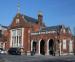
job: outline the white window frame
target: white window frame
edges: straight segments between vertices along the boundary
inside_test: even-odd
[[[16,19],[16,23],[19,23],[20,19]]]
[[[24,28],[19,28],[16,29],[15,29],[10,30],[11,34],[10,33],[11,37],[10,42],[10,47],[23,47],[23,36]],[[13,30],[16,32],[16,38],[15,42],[17,42],[18,40],[18,43],[12,44],[13,43],[12,39],[13,41]],[[17,40],[17,35],[19,39],[19,36],[17,30],[18,32],[18,29],[19,29],[21,30],[21,42],[19,44],[19,40],[18,38]]]
[[[63,49],[66,49],[66,39],[63,39]]]
[[[73,41],[71,39],[69,42],[69,52],[73,52]]]

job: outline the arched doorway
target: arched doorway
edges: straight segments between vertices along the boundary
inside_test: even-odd
[[[33,56],[36,52],[37,46],[37,42],[36,41],[32,41],[31,44],[31,54],[33,54]]]
[[[53,39],[50,39],[49,42],[49,53],[50,55],[54,55],[54,43]]]
[[[40,42],[40,54],[45,55],[45,42],[46,41],[42,40]]]

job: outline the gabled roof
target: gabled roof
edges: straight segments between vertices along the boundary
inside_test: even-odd
[[[38,20],[34,18],[23,14],[18,13],[17,12],[16,17],[19,16],[24,18],[25,20],[23,21],[27,22],[36,23],[38,22]]]

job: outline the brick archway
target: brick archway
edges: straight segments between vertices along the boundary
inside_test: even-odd
[[[54,53],[54,40],[53,39],[49,39],[47,42],[47,54],[49,55],[53,55]]]
[[[40,54],[45,55],[45,41],[42,39],[40,42]]]
[[[37,50],[36,45],[37,47],[37,42],[33,40],[31,42],[31,51],[34,53],[36,53],[36,48]]]
[[[34,40],[32,40],[31,43],[31,54],[36,54],[37,48],[37,42]]]

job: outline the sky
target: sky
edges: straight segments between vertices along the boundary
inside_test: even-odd
[[[62,25],[69,26],[71,28],[72,32],[75,30],[73,30],[75,26],[75,0],[20,0],[20,13],[26,15],[31,16],[29,17],[37,18],[38,11],[42,11],[43,15],[43,22],[48,26],[52,26],[59,25],[64,24]],[[17,6],[18,0],[0,0],[0,24],[7,26],[9,26],[13,20],[13,19],[17,13]]]

